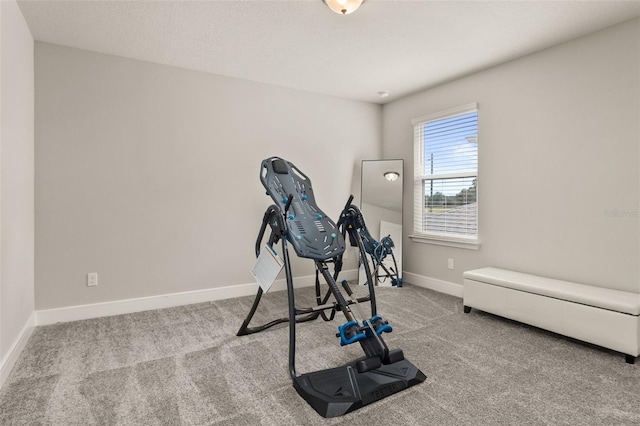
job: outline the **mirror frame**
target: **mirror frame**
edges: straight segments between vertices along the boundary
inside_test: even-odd
[[[398,267],[399,277],[403,277],[402,264],[403,266],[402,252],[404,236],[403,219],[404,185],[404,159],[398,159],[383,160],[361,160],[361,181],[360,208],[370,234],[377,241],[381,239],[380,230],[381,215],[368,213],[365,204],[393,212],[385,216],[387,222],[400,225],[399,237],[395,236],[391,237],[395,246],[394,253]],[[384,176],[385,172],[394,171],[399,173],[398,179],[394,181],[388,181]],[[379,283],[378,279],[375,285],[391,285],[390,279]],[[395,185],[394,192],[388,191],[388,185]],[[360,276],[359,283],[366,282],[366,278]],[[375,198],[371,198],[370,194],[374,194]]]

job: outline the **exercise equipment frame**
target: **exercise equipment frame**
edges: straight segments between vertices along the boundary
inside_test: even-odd
[[[401,349],[389,350],[382,337],[383,333],[392,332],[392,326],[377,313],[375,294],[375,283],[365,258],[362,235],[368,235],[363,216],[357,207],[351,204],[353,196],[349,198],[336,224],[316,206],[311,180],[291,163],[278,157],[272,157],[262,161],[260,177],[262,183],[275,203],[266,209],[256,243],[255,252],[258,257],[267,226],[271,228],[268,243],[273,248],[280,241],[288,295],[288,317],[277,319],[263,325],[251,327],[249,325],[265,292],[259,288],[251,308],[237,334],[239,336],[255,333],[285,322],[289,324],[289,373],[296,391],[323,417],[340,416],[424,381],[426,377],[419,369],[406,359]],[[296,324],[317,319],[332,320],[338,312],[342,312],[348,321],[339,327],[336,336],[340,338],[340,346],[359,342],[365,356],[343,366],[298,375],[295,366],[296,344]],[[312,259],[315,263],[316,277],[315,286],[317,306],[300,309],[296,307],[289,253],[290,243],[299,257]],[[356,298],[344,279],[342,285],[350,299],[344,297],[337,283],[341,268],[347,234],[351,245],[358,247],[360,259],[364,264],[369,296]],[[359,303],[369,302],[372,318],[366,319]],[[328,285],[327,292],[323,296],[320,285],[320,274]],[[360,320],[351,309],[354,304]],[[333,274],[329,269],[333,264]]]

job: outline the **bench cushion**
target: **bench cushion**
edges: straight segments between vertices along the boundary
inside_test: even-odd
[[[591,306],[637,316],[640,315],[640,294],[592,286],[536,276],[492,267],[463,272],[463,277],[467,279],[541,295]]]

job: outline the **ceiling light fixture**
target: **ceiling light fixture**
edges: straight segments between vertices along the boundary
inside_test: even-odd
[[[357,10],[364,1],[365,0],[323,0],[324,3],[333,11],[339,14],[345,15],[353,12]]]
[[[389,171],[384,173],[384,177],[389,181],[392,182],[398,179],[399,177],[399,173],[394,171]]]

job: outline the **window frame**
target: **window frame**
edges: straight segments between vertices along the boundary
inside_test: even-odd
[[[425,162],[424,155],[424,126],[428,123],[474,112],[478,113],[479,122],[479,106],[477,102],[468,104],[412,119],[411,123],[414,129],[414,197],[413,201],[414,211],[414,218],[413,233],[408,236],[412,241],[417,242],[476,250],[480,249],[479,230],[479,217],[477,217],[478,223],[475,236],[465,236],[458,234],[448,234],[444,232],[428,232],[422,229],[425,197],[424,186],[426,181],[451,178],[476,178],[476,202],[479,207],[479,165],[476,166],[475,173],[471,172],[425,175],[423,171]],[[480,157],[478,152],[476,158]],[[479,215],[479,209],[476,214]]]

